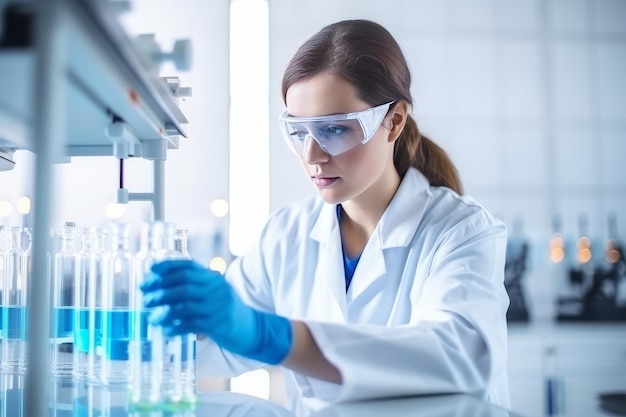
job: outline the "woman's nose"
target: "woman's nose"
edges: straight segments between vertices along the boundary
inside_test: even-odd
[[[330,155],[323,150],[318,143],[313,137],[312,135],[308,135],[305,139],[303,150],[303,157],[304,161],[311,165],[319,163],[328,161]]]

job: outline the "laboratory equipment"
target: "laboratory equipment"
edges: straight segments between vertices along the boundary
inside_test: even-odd
[[[152,360],[161,362],[160,366],[162,373],[160,391],[160,402],[165,404],[172,403],[179,403],[182,399],[182,336],[166,336],[160,326],[155,326],[150,332],[152,336],[151,345],[153,354]],[[179,257],[176,248],[175,232],[177,227],[172,223],[163,223],[162,245],[161,249],[156,251],[155,262],[167,259],[174,259]]]
[[[557,320],[562,321],[626,321],[626,262],[624,258],[624,247],[617,237],[616,216],[611,213],[608,217],[608,234],[603,248],[593,241],[586,229],[586,217],[582,215],[579,221],[580,233],[575,246],[570,249],[576,256],[576,261],[572,263],[568,272],[567,286],[570,290],[557,299]]]
[[[182,402],[196,402],[197,384],[197,371],[196,352],[197,336],[193,334],[182,335],[181,377],[182,385]],[[176,229],[174,239],[175,253],[175,257],[181,259],[191,259],[191,255],[188,251],[188,230],[184,229]]]
[[[52,278],[51,288],[60,289],[54,273],[50,274],[47,250],[52,205],[56,187],[52,167],[54,163],[69,162],[71,157],[112,155],[120,160],[120,170],[126,158],[140,157],[153,161],[154,180],[152,192],[135,195],[136,199],[151,200],[154,220],[164,219],[164,162],[167,149],[179,148],[179,138],[187,136],[184,126],[187,121],[177,102],[177,98],[189,92],[178,86],[175,78],[159,78],[153,70],[155,63],[144,59],[119,22],[119,14],[126,2],[91,0],[25,0],[17,2],[0,2],[3,29],[0,33],[0,120],[0,170],[11,168],[14,163],[13,155],[16,151],[29,150],[37,154],[34,172],[34,198],[33,275],[38,282],[47,283]],[[24,405],[28,415],[39,416],[48,414],[48,366],[57,364],[72,345],[61,341],[52,330],[66,330],[67,326],[49,328],[46,322],[51,304],[55,308],[53,316],[59,319],[59,303],[69,297],[62,290],[50,297],[48,284],[32,287],[29,310],[29,366]],[[49,341],[55,349],[48,351]]]
[[[563,416],[564,414],[563,380],[559,369],[557,349],[553,346],[549,346],[545,350],[543,357],[543,372],[545,391],[545,396],[546,400],[545,405],[545,415],[551,417]]]
[[[0,416],[5,417],[22,417],[24,414],[24,397],[25,375],[14,373],[0,373]]]
[[[504,283],[510,302],[506,317],[508,322],[528,322],[530,317],[523,284],[523,278],[527,270],[529,247],[528,241],[523,232],[522,219],[516,219],[514,223],[507,241]]]
[[[14,373],[24,373],[27,368],[27,345],[28,281],[26,261],[22,247],[22,241],[23,227],[10,227],[10,242],[9,247],[4,253],[4,276],[2,324],[2,353],[0,364],[2,371]]]
[[[157,408],[161,401],[161,386],[163,374],[163,352],[161,343],[153,344],[154,340],[159,338],[162,329],[148,324],[148,319],[153,310],[143,306],[143,298],[141,292],[137,290],[133,302],[133,333],[130,345],[130,357],[132,377],[131,401],[135,408]],[[134,272],[136,284],[139,285],[151,276],[150,268],[158,259],[159,254],[163,249],[164,224],[160,220],[155,222],[142,224],[140,240],[140,248],[134,258]]]
[[[27,277],[32,277],[32,247],[33,229],[30,227],[24,227],[22,236],[26,238],[26,244],[22,244],[25,268]],[[47,259],[49,264],[49,253]]]
[[[74,334],[74,313],[75,306],[74,285],[77,267],[77,256],[78,252],[75,242],[75,236],[77,232],[76,224],[72,222],[65,222],[60,232],[60,248],[54,256],[54,268],[51,286],[51,299],[52,305],[50,337],[51,355],[50,369],[53,375],[60,376],[68,376],[72,374],[73,366]]]
[[[91,330],[89,334],[89,341],[87,361],[87,378],[94,379],[100,375],[100,371],[102,355],[102,294],[104,285],[104,281],[108,275],[108,259],[109,255],[106,245],[106,238],[108,234],[108,229],[104,228],[95,228],[93,248],[89,261],[89,288],[88,295],[89,299],[88,303],[89,307],[89,327]]]
[[[161,314],[160,308],[144,308],[142,293],[138,292],[135,301],[134,337],[131,343],[131,361],[133,370],[132,399],[133,406],[138,409],[146,409],[176,405],[195,403],[195,338],[190,336],[168,336],[164,334],[162,327],[149,324],[148,319],[151,314]],[[154,222],[142,225],[141,246],[135,257],[135,273],[139,284],[152,276],[151,267],[156,262],[168,259],[181,259],[188,258],[187,245],[187,231],[177,233],[174,223]]]
[[[69,415],[68,410],[73,410],[74,406],[73,390],[75,383],[79,383],[72,378],[58,377],[51,376],[47,380],[49,387],[49,396],[50,394],[47,417],[65,417]]]
[[[89,294],[92,290],[90,287],[90,260],[94,250],[93,248],[95,228],[84,228],[80,230],[81,245],[81,249],[76,255],[75,265],[76,267],[74,279],[74,299],[75,305],[73,323],[73,335],[74,341],[73,362],[72,374],[76,377],[86,377],[88,370],[88,358],[90,350],[90,339],[93,329],[90,325],[91,324],[90,313],[90,298]]]
[[[75,381],[73,389],[73,415],[95,417],[101,416],[112,417],[129,417],[127,403],[127,392],[125,388],[118,386],[107,386],[96,383],[80,381]],[[160,413],[153,417],[163,417]],[[146,417],[152,417],[152,414],[146,414]]]
[[[94,378],[100,374],[100,357],[102,333],[101,305],[102,295],[103,277],[106,273],[106,259],[107,254],[105,244],[107,229],[90,227],[81,229],[82,248],[77,254],[74,290],[74,297],[76,305],[74,317],[74,331],[73,376],[80,378]]]
[[[0,361],[2,354],[2,341],[4,334],[2,328],[2,323],[3,319],[2,317],[2,313],[4,309],[3,297],[4,279],[4,253],[8,247],[8,243],[5,242],[6,231],[6,227],[0,224]]]
[[[626,416],[626,392],[620,391],[614,391],[610,392],[604,392],[599,394],[598,397],[600,408],[612,414],[609,415]]]
[[[578,220],[578,230],[573,238],[560,235],[551,242],[551,255],[561,266],[558,276],[556,316],[557,320],[566,320],[579,317],[583,314],[584,307],[583,302],[583,297],[593,279],[593,271],[591,242],[587,228],[587,218],[583,213]]]
[[[134,322],[131,314],[137,286],[133,272],[133,255],[129,248],[130,225],[126,223],[116,223],[112,229],[112,251],[108,260],[107,277],[104,281],[102,292],[102,306],[103,310],[102,321],[102,359],[100,376],[100,381],[107,385],[129,385],[131,373],[129,361],[129,346]]]

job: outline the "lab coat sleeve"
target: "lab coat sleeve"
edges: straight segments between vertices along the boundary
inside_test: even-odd
[[[299,375],[300,380],[306,379],[310,386],[310,395],[336,402],[376,398],[439,393],[469,393],[488,398],[493,384],[499,382],[506,373],[506,311],[508,307],[508,297],[503,285],[506,233],[504,225],[494,221],[485,223],[484,219],[448,229],[432,259],[430,273],[421,288],[412,290],[411,299],[412,310],[409,324],[393,327],[312,322],[306,322],[322,353],[341,372],[343,384],[339,386]],[[493,401],[506,405],[509,396]]]
[[[197,341],[197,370],[199,378],[229,378],[239,376],[245,372],[259,368],[265,365],[265,364],[231,353],[223,349],[215,343],[210,338],[206,337]]]

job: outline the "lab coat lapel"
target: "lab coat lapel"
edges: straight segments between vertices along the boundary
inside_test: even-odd
[[[399,252],[389,249],[401,247],[406,247],[411,244],[423,215],[427,202],[431,196],[427,179],[416,169],[410,167],[396,193],[369,239],[364,249],[356,269],[347,294],[347,299],[350,303],[365,292],[390,269],[393,262],[403,262],[403,259],[395,259],[397,253],[405,253],[405,251]]]
[[[363,251],[349,287],[346,295],[348,304],[351,302],[372,286],[372,284],[385,274],[387,269],[386,267],[385,256],[378,234],[375,232],[370,238]]]
[[[344,270],[343,263],[341,238],[336,215],[336,205],[324,204],[320,213],[310,233],[311,238],[318,241],[319,245],[318,261],[315,276],[316,282],[321,283],[325,286],[328,291],[329,297],[328,304],[324,306],[325,310],[324,314],[332,321],[337,321],[337,317],[343,317],[345,322],[347,315]]]

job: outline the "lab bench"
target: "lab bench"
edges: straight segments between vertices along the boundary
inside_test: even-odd
[[[231,416],[282,417],[379,417],[383,416],[412,417],[417,415],[435,417],[471,416],[492,417],[523,417],[474,397],[462,394],[412,397],[340,404],[329,406],[320,410],[305,411],[297,415],[274,403],[254,396],[226,391],[203,392],[198,394],[197,401],[194,405],[182,404],[149,409],[135,409],[128,403],[128,391],[70,379],[49,379],[49,388],[48,415],[52,417],[71,416],[144,417],[223,417]],[[23,376],[2,374],[0,378],[0,417],[23,417],[25,396],[23,390]]]
[[[569,323],[547,322],[545,323],[510,324],[508,331],[508,368],[512,410],[521,414],[531,416],[560,415],[569,417],[606,416],[615,415],[604,412],[599,406],[599,395],[603,393],[618,392],[626,392],[626,323],[587,322]]]

